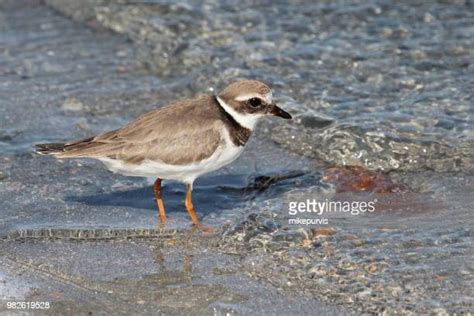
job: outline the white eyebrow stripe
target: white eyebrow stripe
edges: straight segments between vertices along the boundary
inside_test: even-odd
[[[245,95],[240,95],[234,99],[237,101],[245,101],[255,97],[258,98],[262,98],[262,95],[258,94],[243,94]]]
[[[259,98],[263,99],[266,103],[272,103],[272,92],[269,92],[263,96],[260,94],[248,94],[240,95],[234,99],[237,101],[244,101],[248,100],[252,98]]]

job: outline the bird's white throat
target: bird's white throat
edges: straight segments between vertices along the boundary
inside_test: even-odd
[[[263,115],[261,114],[249,114],[239,113],[221,99],[221,98],[217,97],[217,99],[219,103],[226,112],[234,118],[236,122],[237,122],[242,126],[251,130],[253,130],[255,126],[258,121]]]

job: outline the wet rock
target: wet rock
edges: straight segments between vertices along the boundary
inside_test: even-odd
[[[8,177],[5,171],[0,170],[0,181],[7,179]]]
[[[301,124],[303,124],[305,127],[318,129],[326,127],[333,123],[334,121],[333,119],[317,116],[304,116],[300,118]]]
[[[374,274],[372,273],[377,273],[379,269],[377,265],[378,264],[372,264],[370,265],[366,268],[368,272]]]
[[[354,262],[347,260],[343,259],[338,263],[337,267],[343,270],[354,270],[358,268],[358,265]]]
[[[355,192],[360,191],[380,193],[386,193],[405,192],[410,191],[406,185],[398,183],[394,183],[388,175],[379,172],[375,172],[356,166],[344,166],[332,168],[326,170],[323,179],[336,184],[336,189],[338,193],[345,192]]]
[[[306,239],[301,242],[301,246],[304,248],[308,248],[312,246],[312,241],[308,239]]]
[[[247,236],[249,240],[248,245],[250,249],[265,249],[272,239],[272,236],[265,234],[255,234],[252,236]]]
[[[416,64],[415,63],[415,67],[417,70],[424,71],[432,71],[434,70],[445,69],[446,67],[443,63],[430,61],[424,61]]]
[[[335,228],[331,227],[320,227],[322,228],[317,228],[311,229],[311,234],[312,232],[313,237],[326,236],[334,235],[337,232]]]
[[[273,236],[273,240],[276,241],[300,242],[301,242],[308,239],[308,233],[303,229],[296,229],[298,230],[284,231],[280,231],[274,234]]]
[[[268,214],[260,214],[252,213],[247,215],[245,219],[238,222],[227,228],[223,235],[230,235],[238,233],[244,233],[246,241],[253,237],[261,233],[267,233],[276,231],[278,229],[278,225],[273,218],[268,218]]]
[[[450,130],[456,127],[456,123],[454,121],[445,119],[440,119],[436,124],[436,125],[434,126],[443,128],[449,130]]]
[[[9,142],[13,140],[15,136],[19,134],[19,132],[11,129],[6,129],[8,130],[0,130],[0,142]]]
[[[273,232],[277,230],[278,229],[278,225],[276,224],[274,220],[267,219],[263,221],[263,223],[259,226],[259,230],[260,229],[265,232]]]
[[[404,242],[402,244],[403,249],[404,248],[409,249],[421,247],[423,246],[423,242],[422,242],[418,240],[412,240]]]
[[[351,244],[355,247],[360,247],[364,245],[366,243],[363,240],[359,239],[353,239],[355,240],[351,240]]]
[[[300,171],[291,171],[286,173],[271,175],[260,175],[256,176],[252,179],[249,180],[249,187],[260,192],[262,192],[269,188],[271,185],[288,180],[294,179],[306,175]]]

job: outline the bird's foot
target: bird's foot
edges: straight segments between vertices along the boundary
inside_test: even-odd
[[[199,223],[197,224],[193,224],[193,226],[194,228],[199,230],[200,231],[205,235],[213,235],[217,232],[216,231],[214,228],[203,225]]]

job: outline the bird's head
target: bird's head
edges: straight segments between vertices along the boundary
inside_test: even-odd
[[[277,116],[286,119],[290,119],[292,118],[290,114],[279,107],[273,102],[271,89],[265,84],[259,81],[253,80],[243,80],[232,83],[218,94],[217,98],[222,107],[241,125],[252,130],[259,118],[268,115]]]

